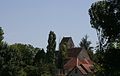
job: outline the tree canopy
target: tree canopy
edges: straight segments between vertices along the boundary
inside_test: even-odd
[[[54,32],[52,31],[50,31],[48,39],[47,51],[47,55],[49,59],[48,59],[47,59],[49,63],[55,63],[55,55],[56,43],[56,36]],[[49,57],[50,57],[51,58],[49,58]]]
[[[88,41],[88,36],[86,34],[85,37],[82,38],[79,45],[81,46],[79,47],[86,49],[91,59],[93,60],[93,47],[91,47],[91,41]]]
[[[120,29],[119,31],[120,27],[120,10],[119,1],[117,0],[108,0],[104,1],[98,1],[92,4],[90,10],[89,8],[90,22],[93,28],[95,28],[99,37],[99,39],[101,42],[101,44],[105,44],[106,41],[107,43],[110,42],[117,40],[120,38]]]
[[[98,1],[92,4],[90,10],[89,8],[90,22],[92,26],[92,28],[94,28],[96,30],[99,42],[99,47],[96,52],[96,58],[98,59],[96,59],[98,63],[101,68],[101,70],[99,70],[99,74],[96,75],[99,76],[119,76],[120,74],[119,64],[120,60],[119,61],[120,55],[120,49],[118,49],[120,46],[119,47],[120,39],[120,1],[118,0],[106,0],[102,1]]]
[[[38,48],[33,47],[32,45],[28,44],[17,43],[10,45],[3,41],[2,41],[4,37],[3,38],[3,34],[4,34],[2,29],[0,26],[0,76],[53,76],[55,73],[55,59],[54,57],[56,45],[56,37],[55,33],[51,31],[49,35],[47,50],[47,53],[45,53],[44,49]],[[47,62],[46,63],[46,59],[51,60],[51,63]]]

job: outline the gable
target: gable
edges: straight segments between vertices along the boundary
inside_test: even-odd
[[[87,75],[86,71],[80,66],[76,66],[66,75],[69,76],[82,76]]]
[[[79,53],[77,57],[81,60],[88,59],[86,60],[91,60],[88,54],[87,50],[83,49],[82,49],[80,53]]]

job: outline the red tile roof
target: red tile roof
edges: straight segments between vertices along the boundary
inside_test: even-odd
[[[88,64],[81,64],[80,66],[87,72],[92,72],[90,68],[90,65]]]
[[[93,72],[91,71],[91,67],[93,67],[93,66],[90,61],[92,60],[86,60],[88,59],[81,60],[76,57],[72,57],[64,66],[64,69],[71,71],[69,70],[72,70],[76,65],[82,73],[85,74],[85,72],[89,73],[87,72]]]
[[[69,69],[74,68],[77,64],[77,59],[74,57],[72,58],[64,65],[64,69]]]
[[[91,60],[86,60],[88,59],[81,60],[76,57],[72,57],[64,66],[64,68],[68,69],[71,68],[72,68],[81,64],[83,64],[92,65]]]
[[[77,66],[79,70],[82,74],[87,74],[87,73],[81,66]]]
[[[70,48],[72,49],[68,49],[68,57],[70,58],[64,66],[64,69],[70,71],[71,71],[75,68],[73,67],[77,67],[80,71],[81,73],[85,74],[90,72],[91,73],[92,73],[91,68],[92,66],[93,68],[93,62],[89,59],[83,58],[85,59],[79,59],[78,56],[82,49],[83,48]]]

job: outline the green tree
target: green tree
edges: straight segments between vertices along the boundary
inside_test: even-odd
[[[90,18],[90,22],[93,28],[95,28],[97,32],[98,37],[100,44],[101,49],[106,45],[109,43],[116,41],[120,38],[120,28],[119,24],[120,26],[120,20],[119,22],[120,18],[120,10],[119,3],[115,3],[119,0],[110,0],[106,1],[99,1],[95,3],[92,4],[90,9],[89,10]]]
[[[34,61],[35,63],[39,63],[44,64],[45,62],[45,54],[44,49],[35,48],[37,49],[35,50],[39,50],[38,51],[35,56]]]
[[[15,76],[15,70],[14,66],[15,68],[14,64],[13,64],[16,59],[16,54],[15,50],[11,49],[11,48],[6,42],[2,41],[4,37],[3,36],[4,33],[1,27],[0,28],[0,76]]]
[[[36,48],[37,52],[38,51],[35,56],[34,60],[34,64],[37,69],[36,70],[36,74],[39,76],[46,76],[48,74],[49,76],[49,72],[48,69],[49,69],[47,64],[45,62],[45,54],[44,49],[42,49]],[[31,76],[32,76],[32,75],[31,74]]]
[[[1,60],[0,64],[1,68],[0,66],[0,76],[18,76],[18,72],[20,71],[19,62],[19,55],[17,51],[18,50],[16,50],[12,47],[7,44],[8,43],[3,43],[2,49],[0,51],[0,62]]]
[[[86,34],[85,37],[82,38],[80,42],[80,47],[85,48],[87,50],[91,50],[92,47],[90,47],[91,42],[89,41],[88,40],[88,36]]]
[[[4,34],[2,29],[0,26],[0,76],[53,76],[55,73],[54,66],[51,61],[51,64],[48,63],[47,65],[45,62],[45,57],[46,55],[43,49],[38,48],[34,48],[33,46],[29,44],[25,44],[17,43],[10,45],[9,46],[6,42],[2,41],[3,39],[3,34]],[[51,54],[48,55],[53,55],[54,47],[53,47],[51,52],[53,53]],[[34,62],[35,64],[32,63]],[[56,46],[55,44],[54,46]]]
[[[2,27],[0,27],[0,42],[5,38],[3,37],[4,33],[2,29]]]
[[[107,0],[103,1],[98,1],[92,4],[90,10],[89,8],[90,22],[91,24],[94,29],[96,29],[97,34],[99,42],[99,49],[98,49],[100,53],[99,53],[101,56],[101,58],[99,62],[101,62],[101,67],[105,70],[103,71],[105,76],[119,76],[119,71],[120,73],[119,67],[116,67],[115,64],[117,65],[120,61],[118,58],[119,58],[119,55],[118,55],[120,51],[116,51],[117,50],[115,46],[112,45],[114,44],[118,44],[120,40],[120,8],[119,4],[120,6],[120,1],[118,0]],[[115,59],[116,61],[116,62],[114,61]],[[108,65],[109,67],[109,68],[107,67]],[[109,71],[110,73],[107,72]],[[117,52],[117,54],[115,53]]]
[[[50,61],[49,62],[49,63],[53,63],[54,65],[55,61],[55,54],[56,42],[56,36],[54,32],[52,31],[50,31],[48,40],[47,53],[47,58],[50,58],[46,60]]]
[[[46,59],[47,63],[49,66],[48,66],[51,76],[55,75],[56,64],[55,63],[55,55],[56,41],[56,36],[54,32],[52,31],[50,31],[48,41],[47,51],[46,55]]]
[[[33,65],[33,61],[35,54],[35,50],[33,46],[31,45],[24,44],[18,43],[15,44],[11,45],[10,44],[11,50],[15,50],[16,56],[15,54],[11,52],[11,55],[12,53],[15,57],[14,58],[16,59],[12,60],[13,69],[12,67],[11,70],[16,70],[12,73],[15,74],[11,76],[30,76],[29,73],[30,69],[32,73],[36,67],[34,66]]]
[[[58,68],[63,70],[66,58],[67,58],[68,54],[67,49],[68,51],[67,46],[67,44],[65,42],[60,46],[59,51],[59,55],[58,62],[59,60],[58,64]]]
[[[35,55],[34,52],[35,54],[35,50],[33,46],[31,45],[24,44],[18,43],[14,44],[10,46],[13,47],[19,52],[20,56],[20,62],[22,66],[31,65],[33,63],[33,59]]]
[[[89,46],[91,45],[91,41],[88,41],[88,36],[86,34],[85,37],[82,38],[79,45],[81,46],[79,47],[86,49],[91,59],[93,59],[94,55],[93,57],[93,47]]]

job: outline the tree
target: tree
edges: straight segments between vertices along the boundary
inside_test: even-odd
[[[92,51],[93,47],[89,46],[91,45],[91,41],[88,41],[88,36],[86,34],[85,37],[82,38],[79,45],[81,45],[79,46],[87,50],[89,55],[92,60],[93,58],[93,49]]]
[[[41,64],[39,63],[44,64],[45,62],[45,54],[44,49],[35,48],[37,49],[35,50],[39,50],[38,51],[35,56],[34,61],[36,63],[38,63]]]
[[[8,65],[7,64],[10,59],[11,58],[7,55],[8,51],[8,44],[4,43],[3,42],[0,48],[0,75],[3,76],[9,75],[8,71],[7,67],[8,69]]]
[[[56,42],[56,36],[54,32],[52,31],[50,31],[48,40],[47,53],[47,58],[50,58],[46,60],[50,61],[49,62],[49,63],[53,63],[54,65],[55,61],[55,54]]]
[[[31,65],[33,63],[33,59],[35,55],[34,52],[35,54],[35,50],[33,46],[28,44],[29,45],[25,44],[17,43],[10,46],[16,48],[14,49],[18,51],[20,55],[18,56],[20,56],[20,60],[21,66]]]
[[[63,69],[64,67],[65,61],[68,55],[67,50],[67,44],[65,42],[60,46],[59,50],[58,63],[58,67],[59,69]]]
[[[113,46],[113,44],[115,45],[119,43],[120,39],[120,1],[118,0],[106,0],[102,1],[98,1],[92,4],[90,10],[89,8],[90,22],[91,24],[94,29],[96,29],[97,34],[99,42],[99,54],[100,54],[102,59],[99,60],[103,60],[98,62],[101,62],[101,66],[104,70],[104,75],[107,76],[119,76],[119,71],[120,73],[119,67],[117,67],[114,65],[111,64],[115,64],[117,65],[120,61],[118,58],[119,58],[119,55],[118,55],[120,51],[117,51],[116,47]],[[117,62],[116,64],[114,60],[118,61]],[[108,71],[110,72],[112,73],[108,73]],[[115,56],[116,51],[117,53]],[[109,68],[107,67],[108,65],[109,67]],[[115,69],[112,68],[114,67]],[[112,66],[109,66],[110,65]]]
[[[11,60],[9,61],[11,61],[9,66],[11,66],[10,69],[12,72],[13,73],[12,76],[22,76],[20,75],[25,76],[31,76],[29,75],[30,71],[29,73],[30,69],[32,74],[33,70],[34,72],[36,68],[37,67],[33,66],[33,59],[35,54],[35,50],[33,46],[32,48],[32,45],[27,44],[29,45],[26,44],[16,43],[12,45],[10,45],[11,49],[12,50],[15,52],[10,52],[10,53],[12,56]]]
[[[4,39],[3,35],[4,33],[2,29],[2,27],[0,27],[0,42]]]
[[[54,73],[55,75],[55,70],[54,70],[55,68],[53,64],[54,58],[53,59],[54,55],[54,54],[56,43],[57,42],[54,42],[56,38],[55,34],[53,32],[51,38],[53,35],[52,43],[51,40],[48,40],[48,42],[51,44],[48,47],[52,47],[53,48],[49,48],[49,52],[50,52],[49,56],[46,55],[44,51],[44,49],[36,48],[35,49],[32,45],[28,44],[25,44],[17,43],[10,45],[9,46],[6,42],[2,41],[3,39],[3,34],[4,34],[2,29],[0,26],[0,76],[55,76]],[[49,61],[48,63],[45,63],[45,56],[46,56],[51,59],[51,63],[49,65]],[[53,43],[55,44],[51,45]],[[32,63],[34,62],[35,64]],[[52,57],[49,57],[50,56]]]
[[[120,10],[119,3],[116,3],[116,0],[110,0],[106,1],[99,1],[95,3],[94,2],[89,10],[90,20],[90,24],[91,22],[92,27],[96,29],[99,41],[101,46],[100,46],[101,48],[105,46],[103,45],[106,45],[111,42],[118,40],[120,37],[120,25],[119,27],[120,23]]]
[[[90,47],[91,43],[91,41],[88,41],[88,36],[86,34],[85,37],[82,38],[80,42],[80,47],[85,48],[86,50],[90,50],[94,47]]]
[[[8,45],[8,44],[3,42],[2,47],[0,51],[0,62],[1,60],[0,65],[0,76],[16,76],[17,75],[18,76],[18,73],[20,69],[19,64],[20,60],[19,62],[19,55],[17,51],[18,50],[16,50],[12,47]]]
[[[13,57],[17,56],[12,54],[12,53],[16,53],[14,51],[10,49],[9,45],[5,42],[1,41],[4,39],[3,35],[4,33],[1,27],[0,28],[0,76],[14,76],[12,73],[11,68],[14,67],[10,64],[13,59],[16,59]]]
[[[49,62],[48,66],[49,65],[48,67],[51,74],[51,76],[55,75],[55,67],[56,69],[55,62],[55,55],[56,41],[56,36],[54,32],[52,31],[50,31],[48,41],[47,51],[46,56],[46,60],[48,64]]]
[[[38,51],[35,56],[34,60],[34,64],[36,68],[36,74],[39,76],[45,76],[45,74],[49,73],[47,64],[45,62],[45,54],[44,49],[42,49],[36,48],[37,52]],[[32,75],[31,74],[31,76],[32,76]]]

